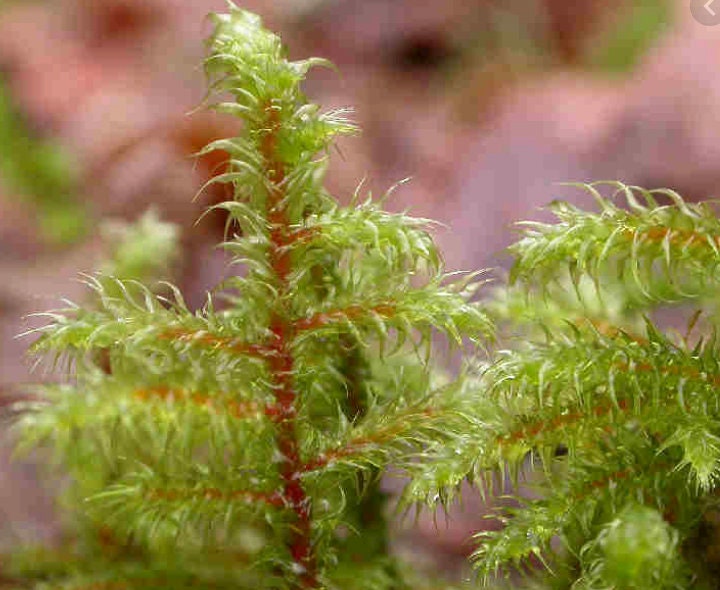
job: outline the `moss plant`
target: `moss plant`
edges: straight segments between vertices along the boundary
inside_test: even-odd
[[[478,533],[473,558],[482,584],[495,585],[504,574],[520,587],[586,590],[717,589],[720,455],[719,350],[720,223],[714,203],[688,204],[670,190],[649,191],[612,182],[585,186],[600,210],[591,213],[559,201],[552,205],[557,223],[530,223],[511,251],[517,258],[508,283],[482,304],[471,300],[478,277],[447,277],[425,221],[386,212],[370,199],[341,208],[321,186],[328,152],[336,136],[357,131],[341,112],[323,113],[299,92],[305,73],[322,60],[288,61],[278,38],[262,28],[258,18],[230,4],[229,14],[215,15],[206,66],[216,109],[242,119],[241,135],[212,143],[203,151],[228,153],[228,168],[210,182],[229,184],[233,198],[214,207],[228,214],[228,235],[223,245],[236,272],[211,290],[202,310],[188,310],[178,289],[165,283],[166,298],[141,284],[101,275],[88,280],[99,304],[52,312],[34,347],[68,368],[62,385],[46,387],[17,425],[26,446],[46,442],[69,477],[63,499],[69,532],[60,549],[22,552],[5,563],[14,588],[54,589],[216,588],[385,590],[422,587],[389,554],[385,500],[378,479],[391,463],[409,477],[400,506],[450,505],[467,478],[486,494],[511,493],[516,501],[500,513],[503,530]],[[438,374],[434,344],[442,334],[460,347],[492,337],[496,325],[503,345],[453,381]],[[171,250],[172,234],[164,231],[138,232],[138,241]],[[115,272],[145,258],[141,247],[119,251]],[[668,309],[689,315],[688,328],[677,333],[667,327]]]
[[[516,504],[500,513],[505,529],[477,535],[474,561],[483,582],[495,588],[496,576],[512,575],[517,588],[596,589],[718,589],[718,477],[720,473],[720,352],[716,332],[719,321],[717,298],[720,286],[720,225],[716,203],[689,204],[670,190],[649,191],[616,183],[599,183],[584,187],[596,200],[600,212],[589,212],[559,201],[551,205],[558,223],[526,223],[523,237],[511,248],[516,260],[509,283],[489,306],[500,325],[506,345],[479,371],[474,406],[475,425],[452,447],[437,442],[432,470],[419,472],[406,492],[407,502],[450,500],[462,478],[469,477],[486,491],[514,494]],[[680,330],[671,329],[673,317]],[[520,583],[520,572],[530,578]]]
[[[342,111],[324,113],[304,98],[299,87],[309,69],[322,60],[288,61],[279,38],[263,29],[257,17],[230,4],[228,14],[214,15],[206,65],[215,109],[243,120],[241,135],[211,143],[202,153],[220,150],[229,154],[228,169],[211,181],[229,185],[233,198],[214,207],[228,214],[228,236],[223,244],[235,273],[210,291],[203,309],[188,310],[178,289],[169,286],[171,297],[154,296],[152,289],[103,275],[88,280],[100,303],[90,310],[75,306],[48,314],[51,323],[40,329],[34,352],[48,354],[69,371],[63,385],[45,387],[42,401],[30,403],[19,426],[26,446],[46,441],[70,478],[63,499],[68,521],[67,540],[59,551],[28,552],[11,560],[7,571],[23,586],[46,589],[171,588],[402,588],[405,584],[387,549],[387,522],[378,479],[385,467],[463,429],[456,402],[465,382],[444,380],[433,373],[433,341],[442,333],[459,346],[490,336],[492,323],[470,298],[477,280],[446,276],[425,220],[385,212],[371,198],[342,208],[321,186],[328,152],[336,136],[356,133]]]
[[[81,239],[87,230],[87,214],[76,198],[77,187],[73,171],[64,153],[54,144],[32,137],[29,130],[23,123],[12,101],[4,80],[0,77],[0,153],[0,175],[9,188],[27,198],[36,209],[42,236],[54,245],[70,244]]]
[[[177,261],[179,248],[179,228],[174,224],[162,221],[155,210],[149,209],[134,224],[111,219],[100,226],[103,241],[109,253],[101,269],[102,274],[126,281],[131,280],[145,281],[150,280],[167,280],[172,273],[173,267]]]

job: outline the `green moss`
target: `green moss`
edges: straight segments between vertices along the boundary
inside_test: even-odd
[[[670,26],[673,6],[666,0],[628,0],[609,20],[609,24],[597,34],[590,37],[586,57],[587,63],[591,68],[613,73],[629,72],[636,66],[652,45]]]
[[[86,212],[77,199],[76,173],[66,153],[53,143],[33,137],[31,132],[24,124],[11,100],[7,89],[0,79],[0,179],[20,198],[25,199],[38,212],[41,235],[50,242],[56,244],[67,244],[79,240],[87,230],[88,221]]]

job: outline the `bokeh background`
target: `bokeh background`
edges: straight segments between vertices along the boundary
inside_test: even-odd
[[[335,61],[340,71],[313,72],[306,86],[307,94],[327,107],[351,105],[364,134],[341,142],[328,178],[330,190],[347,201],[364,177],[363,190],[381,194],[401,179],[412,177],[389,200],[388,207],[438,219],[447,226],[436,233],[451,269],[471,269],[508,264],[502,249],[511,242],[513,221],[544,216],[537,208],[555,198],[586,199],[558,182],[616,179],[649,187],[671,187],[691,199],[715,197],[720,176],[720,27],[703,26],[692,19],[689,0],[239,0],[239,5],[257,12],[283,36],[293,58],[321,55]],[[206,190],[194,203],[192,198],[220,163],[216,158],[191,158],[208,141],[233,134],[235,122],[203,111],[188,115],[203,99],[202,41],[211,28],[204,15],[225,8],[222,0],[0,0],[0,404],[11,405],[39,375],[30,375],[24,351],[31,339],[14,337],[28,327],[27,314],[57,306],[60,296],[81,302],[87,295],[77,273],[98,270],[123,240],[122,224],[139,219],[152,205],[158,218],[178,224],[181,248],[171,273],[192,306],[203,304],[205,289],[223,275],[225,259],[211,248],[222,236],[223,220],[212,216],[194,225],[205,206],[223,198],[221,189]],[[50,488],[38,484],[36,463],[10,463],[7,441],[0,450],[0,547],[27,539],[51,540],[58,535]],[[399,548],[451,568],[468,552],[467,532],[482,526],[483,506],[471,498],[437,530],[429,519],[402,533]]]

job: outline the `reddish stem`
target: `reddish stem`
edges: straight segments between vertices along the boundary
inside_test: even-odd
[[[658,371],[662,376],[676,376],[685,377],[691,379],[703,379],[716,386],[720,385],[720,376],[716,375],[708,375],[693,367],[680,367],[675,365],[660,367],[657,368],[649,363],[637,363],[632,368],[637,371],[646,372]],[[630,370],[630,365],[622,365],[622,370]]]
[[[327,466],[330,462],[362,453],[367,451],[367,447],[371,445],[378,445],[395,440],[403,433],[415,428],[416,424],[412,419],[417,415],[408,415],[397,423],[391,424],[383,430],[378,430],[370,434],[352,439],[342,448],[330,450],[316,457],[303,465],[303,472],[309,472]],[[432,417],[434,411],[429,408],[417,414],[425,418]]]
[[[712,248],[711,241],[720,247],[720,236],[707,236],[693,230],[675,229],[664,227],[652,227],[646,229],[640,233],[641,239],[653,242],[661,242],[667,239],[675,245],[679,245],[686,247],[706,246]],[[632,239],[635,239],[635,233],[631,230],[625,230],[625,235]]]
[[[622,468],[604,476],[599,479],[591,481],[584,486],[580,492],[573,497],[573,501],[582,501],[591,495],[595,490],[607,488],[612,482],[617,482],[625,480],[634,475],[636,479],[643,474],[647,474],[656,473],[663,470],[670,470],[675,469],[673,465],[665,461],[657,461],[640,471],[636,470],[631,467]]]
[[[181,329],[170,329],[160,334],[159,338],[163,340],[171,340],[185,342],[220,349],[237,354],[263,358],[272,353],[272,348],[261,344],[252,344],[241,342],[237,338],[217,336],[206,332],[200,331],[195,332]]]
[[[237,401],[224,399],[220,396],[211,396],[205,393],[170,388],[165,386],[135,390],[134,395],[137,399],[146,400],[153,398],[166,399],[175,398],[214,410],[222,408],[231,415],[239,419],[256,417],[262,414],[270,416],[271,410],[254,401]]]
[[[345,320],[350,321],[355,320],[373,313],[386,318],[392,317],[396,312],[396,306],[392,303],[381,303],[370,308],[366,308],[359,305],[351,305],[345,308],[327,311],[318,313],[310,317],[299,320],[294,323],[294,327],[296,331],[303,331],[315,329],[322,327],[331,323]]]
[[[630,404],[625,400],[619,400],[616,407],[609,404],[600,405],[592,408],[590,413],[588,413],[578,410],[564,414],[560,414],[549,421],[545,419],[524,425],[520,428],[509,433],[504,434],[497,436],[497,443],[501,444],[505,442],[512,443],[537,436],[541,433],[545,433],[555,431],[588,417],[600,418],[610,414],[614,409],[618,409],[623,412],[628,410]]]
[[[318,587],[316,558],[312,543],[311,501],[306,494],[301,482],[303,463],[300,456],[297,430],[295,401],[297,396],[293,384],[294,359],[290,347],[295,330],[282,303],[289,288],[288,277],[292,269],[291,255],[287,245],[293,241],[289,219],[283,203],[285,195],[281,186],[285,178],[285,166],[277,154],[278,133],[281,123],[278,110],[268,104],[267,130],[259,145],[265,162],[267,175],[273,186],[269,193],[267,203],[267,218],[270,225],[270,244],[269,253],[271,266],[277,279],[280,296],[271,316],[270,329],[274,337],[270,347],[272,354],[267,357],[275,388],[277,424],[278,428],[277,443],[284,460],[281,469],[283,484],[282,496],[285,504],[293,510],[296,518],[288,542],[288,547],[299,572],[297,587],[307,589]]]

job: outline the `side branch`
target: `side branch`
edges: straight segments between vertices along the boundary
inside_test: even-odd
[[[144,401],[155,399],[171,400],[176,399],[192,403],[216,411],[224,410],[232,416],[239,419],[250,418],[255,418],[263,414],[270,416],[272,412],[271,407],[265,407],[254,401],[247,401],[243,402],[225,399],[203,393],[165,387],[161,386],[134,391],[134,397]]]
[[[296,321],[293,326],[298,332],[316,329],[334,323],[344,321],[351,321],[359,319],[370,314],[375,314],[382,317],[387,318],[393,317],[396,312],[396,305],[390,301],[367,308],[359,305],[352,305],[345,308],[318,313],[310,317]]]
[[[693,367],[686,367],[672,366],[656,367],[648,363],[637,363],[631,369],[641,372],[651,372],[655,371],[664,376],[677,376],[695,380],[703,380],[715,386],[720,386],[720,375],[710,375]],[[627,364],[620,367],[624,370],[631,370]]]
[[[616,470],[598,479],[596,479],[584,484],[580,490],[571,496],[572,501],[582,501],[586,499],[598,490],[606,490],[611,484],[626,480],[632,477],[636,479],[641,475],[656,474],[665,470],[671,471],[675,468],[668,462],[661,460],[655,462],[650,466],[643,470],[639,471],[630,466]]]
[[[246,343],[242,342],[235,338],[229,337],[222,337],[213,335],[204,331],[193,332],[180,329],[173,329],[161,333],[159,337],[163,340],[169,340],[189,343],[216,349],[220,349],[235,354],[261,358],[265,358],[273,353],[272,347],[260,344]]]
[[[216,488],[184,489],[163,489],[155,488],[147,491],[147,498],[152,501],[165,501],[169,502],[193,500],[220,501],[240,501],[251,504],[258,503],[263,503],[269,506],[277,508],[283,508],[285,503],[281,495],[277,493],[265,493],[246,491],[236,491],[226,492]]]
[[[496,443],[500,444],[508,442],[512,443],[529,438],[533,438],[541,434],[555,431],[572,424],[577,423],[588,417],[588,414],[578,410],[568,413],[559,415],[549,421],[545,419],[526,424],[515,430],[509,433],[498,435],[496,439]],[[601,418],[610,414],[614,410],[628,411],[629,405],[628,400],[618,400],[617,406],[607,404],[594,407],[591,411],[590,415],[595,418]]]
[[[720,236],[706,235],[696,231],[684,229],[675,229],[667,227],[658,226],[645,229],[637,233],[631,230],[626,230],[624,233],[626,238],[632,240],[636,239],[645,240],[652,242],[662,242],[666,240],[673,244],[684,248],[695,247],[708,247],[716,251],[720,245]]]
[[[303,465],[302,473],[308,473],[326,467],[336,461],[366,453],[371,448],[376,445],[384,445],[397,440],[405,433],[419,430],[418,420],[430,418],[434,415],[433,410],[428,408],[420,412],[402,416],[398,421],[369,434],[351,438],[343,447],[326,451]]]

